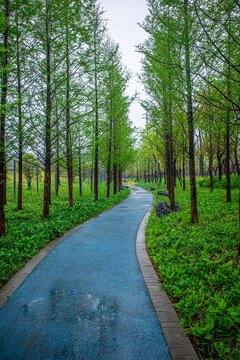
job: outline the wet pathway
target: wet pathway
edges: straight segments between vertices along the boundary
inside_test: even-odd
[[[158,360],[171,359],[160,325],[147,290],[136,258],[135,241],[139,226],[152,201],[152,195],[140,188],[133,188],[133,192],[130,198],[107,212],[85,224],[58,244],[41,262],[17,290],[0,311],[0,360],[11,360],[50,360],[54,359],[91,360]]]

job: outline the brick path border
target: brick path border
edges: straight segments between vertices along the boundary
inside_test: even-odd
[[[139,264],[147,287],[158,318],[167,343],[173,360],[197,360],[199,359],[188,337],[183,334],[183,329],[180,325],[177,315],[165,291],[161,288],[161,284],[149,258],[149,256],[146,248],[145,237],[145,229],[150,215],[154,207],[152,205],[147,212],[140,225],[136,240],[136,252]]]

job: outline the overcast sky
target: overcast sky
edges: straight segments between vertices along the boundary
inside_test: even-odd
[[[141,93],[142,87],[139,83],[136,74],[141,72],[141,62],[140,64],[141,55],[136,52],[135,46],[143,42],[146,37],[146,34],[137,23],[142,23],[147,13],[147,9],[146,0],[100,0],[102,6],[105,11],[104,18],[109,20],[108,23],[108,27],[111,38],[120,45],[120,49],[123,57],[123,63],[134,75],[134,76],[129,85],[128,94],[133,95],[136,90]],[[136,100],[132,106],[131,105],[130,117],[136,127],[144,127],[145,123],[145,116],[144,111],[141,106]],[[142,93],[142,97],[144,97],[144,93]]]

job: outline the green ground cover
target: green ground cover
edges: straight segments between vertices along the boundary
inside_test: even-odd
[[[176,190],[176,201],[183,211],[159,218],[155,214],[155,210],[151,215],[146,230],[148,251],[158,270],[160,278],[164,288],[170,297],[181,320],[181,324],[197,346],[197,350],[201,359],[240,359],[240,279],[239,275],[240,265],[236,258],[239,238],[238,227],[238,189],[232,190],[232,203],[226,203],[226,189],[215,189],[212,194],[208,188],[201,187],[197,189],[198,202],[199,224],[191,225],[190,202],[190,190],[182,191],[179,186]],[[167,197],[157,195],[157,191],[153,191],[157,201],[169,201]],[[137,183],[148,191],[154,184]],[[167,190],[162,186],[157,188]]]
[[[36,189],[33,185],[31,190],[27,190],[27,185],[24,183],[23,200],[23,211],[16,212],[17,205],[16,200],[13,196],[13,190],[11,182],[8,185],[7,193],[6,220],[6,236],[0,238],[0,288],[31,258],[50,241],[57,237],[62,235],[65,231],[77,225],[102,212],[125,199],[130,193],[130,189],[125,189],[107,199],[106,196],[106,187],[105,183],[99,183],[99,201],[94,202],[94,195],[87,183],[83,183],[83,196],[80,198],[78,194],[78,184],[74,184],[74,207],[68,208],[67,183],[63,180],[59,190],[59,197],[55,196],[54,191],[52,191],[52,203],[48,218],[43,220],[42,215],[43,196],[42,193],[43,184],[40,182],[40,193],[36,194]]]
[[[226,176],[222,176],[222,179],[220,180],[219,181],[218,177],[213,177],[214,188],[219,188],[226,189]],[[198,177],[197,180],[197,184],[201,187],[209,187],[210,189],[210,177]],[[231,188],[234,189],[239,189],[240,185],[240,176],[235,175],[231,175]]]

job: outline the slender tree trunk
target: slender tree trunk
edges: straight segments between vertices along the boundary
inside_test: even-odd
[[[21,78],[20,57],[20,37],[19,30],[18,17],[18,13],[17,15],[17,69],[18,91],[18,117],[19,121],[18,126],[18,201],[17,210],[22,210],[22,181],[23,173],[22,169],[23,159],[23,136],[22,109],[22,93]]]
[[[151,178],[152,184],[154,181],[154,174],[153,161],[151,161]]]
[[[56,182],[55,191],[57,197],[59,193],[59,189],[60,173],[59,163],[57,160],[56,167]],[[59,158],[59,152],[57,155],[57,158]]]
[[[70,114],[70,70],[69,49],[69,31],[67,21],[66,23],[66,74],[67,78],[66,85],[66,141],[67,159],[67,163],[68,185],[69,203],[69,207],[73,207],[73,182],[72,161],[72,152],[71,135]]]
[[[231,187],[230,168],[230,110],[228,107],[227,112],[226,132],[226,185],[227,189],[226,194],[227,202],[231,202]],[[227,94],[229,98],[231,95],[230,79],[231,73],[230,62],[228,65],[227,84]],[[231,56],[230,49],[230,35],[228,38],[228,57],[230,61],[230,54]],[[230,30],[230,19],[229,21],[229,32]],[[230,12],[229,14],[229,19],[230,17]]]
[[[107,188],[107,199],[110,195],[110,191],[111,177],[111,162],[112,144],[112,113],[110,117],[109,132],[109,138],[108,151],[108,155],[107,172],[106,184]],[[112,105],[110,103],[110,105],[112,109]],[[111,102],[112,104],[112,101]]]
[[[185,173],[185,148],[184,150],[185,145],[184,143],[183,152],[183,159],[182,163],[183,171],[183,189],[185,192],[186,188]]]
[[[113,150],[114,148],[113,155],[114,156],[113,163],[113,194],[116,194],[117,192],[117,146],[116,129],[116,119],[114,119],[113,126]]]
[[[169,140],[169,148],[170,152],[169,157],[169,169],[170,173],[169,176],[170,180],[169,189],[169,194],[171,210],[174,211],[175,211],[175,195],[174,190],[175,180],[174,161],[173,148],[172,129],[172,119],[170,119],[169,123],[170,127]]]
[[[10,0],[5,0],[4,5],[5,3],[5,29],[3,35],[3,47],[4,51],[2,55],[1,72],[2,72],[1,93],[1,101],[0,134],[0,237],[5,234],[5,211],[4,213],[5,196],[6,179],[5,170],[6,166],[5,143],[5,130],[6,112],[8,81],[8,75],[7,71],[8,61],[8,44],[9,22],[9,14]]]
[[[117,192],[117,166],[115,163],[113,166],[113,194],[116,194]]]
[[[81,155],[80,140],[79,142],[79,162],[78,166],[79,174],[79,193],[81,197],[82,195],[82,162]]]
[[[226,133],[226,176],[227,196],[227,202],[231,202],[231,187],[230,170],[230,134],[229,136],[230,128],[229,122],[230,118],[230,111],[228,108],[227,112],[227,116]]]
[[[91,165],[90,178],[90,186],[92,192],[93,189],[93,164]]]
[[[191,213],[192,223],[198,222],[197,205],[197,194],[196,190],[195,169],[194,143],[194,123],[193,118],[192,95],[191,75],[190,70],[190,58],[189,35],[188,0],[184,0],[185,29],[185,56],[186,70],[187,92],[187,109],[188,119],[189,141],[189,170],[190,180],[191,202]]]
[[[98,199],[98,171],[99,151],[99,127],[98,129],[99,124],[98,103],[98,86],[97,71],[97,67],[96,50],[97,52],[96,45],[96,38],[95,40],[95,55],[94,60],[95,64],[94,71],[95,94],[95,134],[94,132],[95,140],[95,148],[94,167],[94,185],[95,201],[99,200]]]
[[[147,175],[148,179],[148,183],[150,183],[150,161],[148,157],[148,174]]]
[[[212,128],[210,123],[210,129],[209,138],[210,142],[209,159],[209,168],[210,184],[210,191],[213,192],[213,157],[212,140]],[[212,121],[211,119],[210,121]]]
[[[43,218],[46,218],[49,212],[49,207],[51,200],[51,112],[52,108],[51,95],[51,50],[50,31],[49,26],[50,28],[50,8],[49,10],[50,1],[46,0],[46,61],[47,79],[46,85],[47,89],[46,112],[45,136],[45,165],[44,188],[44,193],[43,214]]]
[[[122,183],[122,173],[119,168],[118,173],[118,191],[120,191]]]
[[[204,158],[203,151],[202,140],[201,131],[199,128],[199,134],[200,148],[199,163],[199,174],[202,178],[204,175]]]
[[[220,182],[222,178],[222,163],[221,158],[222,156],[219,149],[217,152],[218,169],[218,177]]]

